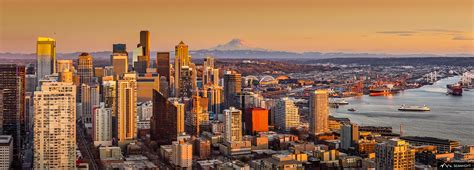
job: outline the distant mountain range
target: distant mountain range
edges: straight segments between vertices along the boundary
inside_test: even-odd
[[[358,53],[336,52],[332,53],[308,52],[299,53],[295,52],[281,51],[269,50],[262,48],[252,47],[248,45],[242,39],[233,39],[227,43],[218,45],[208,49],[190,50],[190,55],[194,58],[203,58],[210,55],[216,58],[234,58],[257,59],[297,59],[301,58],[308,59],[318,59],[341,58],[394,58],[417,57],[474,57],[474,54],[451,54],[447,55],[427,54],[394,54],[372,53]],[[26,60],[35,59],[37,54],[31,53],[32,54],[13,53],[0,53],[0,59],[16,60],[15,59]],[[99,52],[89,52],[94,58],[103,60],[108,59],[112,53],[111,51],[101,51]],[[73,53],[57,53],[58,59],[75,59],[83,52],[75,52]],[[156,57],[156,52],[152,51],[151,56],[152,58]],[[174,57],[174,51],[171,51],[171,56]],[[129,56],[131,57],[132,53],[130,51]]]

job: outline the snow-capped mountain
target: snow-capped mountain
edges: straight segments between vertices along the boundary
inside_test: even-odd
[[[262,48],[252,47],[247,44],[243,40],[235,38],[224,44],[220,44],[216,46],[209,49],[209,50],[226,51],[232,51],[243,50],[262,51],[267,51],[267,50]]]

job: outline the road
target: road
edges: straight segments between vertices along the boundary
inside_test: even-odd
[[[98,170],[99,168],[91,151],[90,150],[90,145],[89,141],[86,140],[83,127],[83,125],[78,119],[76,129],[77,130],[76,137],[76,141],[78,144],[78,146],[84,158],[84,160],[88,160],[89,164],[89,168],[94,170]]]

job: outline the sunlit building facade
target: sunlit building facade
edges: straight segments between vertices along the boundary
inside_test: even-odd
[[[76,86],[71,83],[59,82],[47,82],[42,85],[41,90],[34,93],[34,108],[35,112],[34,123],[34,169],[74,169],[76,166]]]
[[[309,115],[310,119],[309,124],[310,122],[310,126],[309,129],[311,134],[315,135],[329,132],[329,126],[328,122],[329,116],[329,102],[328,98],[330,93],[326,90],[316,90],[311,94],[310,99],[310,108],[309,106],[310,111]]]
[[[46,76],[56,72],[56,42],[54,39],[46,37],[38,37],[37,42],[36,55],[37,53],[37,68],[36,73],[38,82]]]
[[[137,100],[137,92],[136,73],[125,73],[117,82],[116,96],[117,102],[116,104],[117,108],[118,134],[118,142],[127,142],[135,139],[137,135],[137,110],[136,106]]]

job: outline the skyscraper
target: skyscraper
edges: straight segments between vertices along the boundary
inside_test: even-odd
[[[117,100],[116,104],[117,108],[118,130],[118,141],[122,143],[128,142],[136,138],[137,134],[137,119],[136,121],[137,115],[137,111],[136,107],[137,99],[137,92],[136,73],[125,73],[117,82],[117,87],[116,92]]]
[[[113,53],[127,53],[126,48],[126,44],[113,44]]]
[[[112,64],[115,76],[120,76],[123,74],[128,72],[128,56],[123,54],[122,54],[117,53],[112,55]]]
[[[143,47],[139,44],[138,43],[137,48],[133,49],[132,57],[132,61],[131,63],[133,67],[134,65],[135,64],[133,63],[138,62],[138,58],[139,56],[143,56]]]
[[[111,134],[112,132],[112,137],[116,139],[118,136],[118,129],[117,110],[117,100],[116,95],[117,97],[116,88],[116,82],[117,81],[113,80],[112,76],[105,76],[107,77],[103,77],[102,89],[103,99],[102,99],[106,108],[111,108],[112,116],[112,129]]]
[[[0,124],[4,125],[0,129],[2,134],[7,135],[12,135],[14,142],[14,155],[15,163],[14,167],[19,167],[21,164],[21,160],[19,155],[23,141],[21,139],[25,132],[25,120],[24,116],[25,102],[25,67],[14,64],[0,64],[0,91],[3,91],[3,97],[2,103],[3,107],[2,111],[3,113],[0,119]]]
[[[142,59],[145,61],[146,61],[146,68],[150,68],[150,32],[148,31],[140,31],[140,44],[143,49],[143,54],[141,55],[146,57]],[[137,61],[140,61],[140,57],[139,60]]]
[[[213,75],[215,73],[214,70],[214,58],[210,56],[209,56],[204,59],[203,67],[202,80],[203,84],[207,84],[207,83],[215,81]]]
[[[92,130],[93,116],[93,112],[94,108],[99,106],[100,100],[100,88],[98,85],[94,84],[89,85],[85,84],[81,84],[81,93],[82,112],[81,117],[82,115],[82,121],[90,134],[91,130]]]
[[[180,72],[179,88],[178,89],[177,97],[186,97],[190,98],[196,91],[196,77],[197,71],[189,66],[182,66]]]
[[[191,57],[189,56],[188,47],[188,46],[181,41],[178,45],[175,46],[175,53],[174,70],[175,74],[174,79],[174,94],[175,96],[179,96],[180,88],[180,83],[182,75],[181,76],[182,71],[181,71],[183,66],[189,66],[191,62]]]
[[[208,127],[209,125],[208,101],[208,99],[204,97],[196,96],[192,96],[191,111],[189,115],[190,116],[186,116],[186,123],[187,127],[185,128],[187,133],[188,134],[192,135],[199,136],[201,131],[202,131],[202,127]]]
[[[286,97],[281,99],[276,103],[276,104],[273,111],[275,115],[275,126],[285,130],[289,130],[290,128],[299,126],[300,124],[300,118],[297,105],[295,107],[294,101]]]
[[[40,91],[36,91],[34,95],[34,108],[35,112],[34,131],[34,169],[74,169],[76,166],[76,86],[71,83],[59,82],[45,82],[42,86]]]
[[[328,125],[329,113],[328,104],[329,106],[328,99],[328,95],[329,95],[327,90],[316,90],[311,94],[310,101],[310,114],[309,112],[310,122],[309,120],[310,125],[309,130],[310,130],[310,134],[315,135],[325,133],[329,131]]]
[[[242,111],[237,109],[233,107],[229,107],[231,108],[224,110],[224,141],[228,143],[238,142],[242,141]]]
[[[56,72],[56,43],[54,39],[46,37],[38,37],[37,42],[37,47],[36,51],[37,57],[37,69],[36,73],[38,82],[46,76]]]
[[[94,109],[93,124],[93,135],[94,145],[98,146],[100,144],[104,146],[111,145],[112,143],[112,110],[111,108],[107,108],[105,107],[105,103],[101,102],[99,107],[95,107]]]
[[[80,84],[78,85],[87,84],[85,85],[90,85],[93,81],[93,60],[92,56],[87,53],[83,53],[79,56],[78,61],[78,68],[77,73],[79,78]]]
[[[241,74],[238,73],[234,71],[227,71],[224,75],[224,108],[235,107],[239,107],[238,103],[237,94],[241,92]]]
[[[341,148],[346,150],[350,148],[348,147],[355,147],[355,146],[359,139],[359,132],[357,124],[344,124],[341,128],[341,134],[340,132],[341,139],[340,137],[341,144]]]
[[[221,110],[222,104],[222,95],[221,97],[222,91],[222,87],[214,84],[206,84],[203,89],[204,93],[203,95],[208,98],[209,101],[208,102],[209,113],[210,119],[218,120],[223,121],[223,116]]]
[[[93,81],[93,60],[92,56],[87,53],[81,53],[77,60],[78,66],[77,74],[78,74],[79,81],[78,88],[77,93],[78,91],[78,96],[77,100],[81,102],[82,102],[82,92],[81,87],[82,89],[82,84],[91,85],[91,84]]]
[[[164,97],[162,93],[156,90],[153,90],[153,115],[151,119],[151,128],[150,132],[152,140],[154,140],[160,145],[168,145],[177,139],[178,135],[184,132],[184,104],[173,101],[168,100],[168,98]]]
[[[156,58],[157,66],[157,71],[160,77],[163,76],[165,77],[167,82],[169,83],[170,81],[170,73],[171,75],[170,68],[170,53],[168,52],[157,52],[157,60]]]
[[[73,64],[73,60],[57,60],[57,72],[62,72],[66,70],[70,70],[68,71],[74,72],[75,69]]]
[[[415,163],[415,149],[411,149],[409,143],[403,140],[399,139],[392,139],[382,143],[377,144],[375,148],[375,157],[376,169],[414,169]]]

